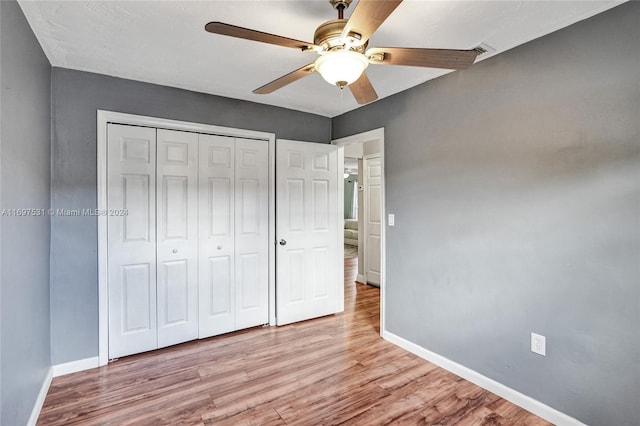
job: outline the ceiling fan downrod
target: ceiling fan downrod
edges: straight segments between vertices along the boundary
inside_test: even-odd
[[[330,4],[338,11],[338,19],[344,19],[344,10],[348,8],[352,1],[353,0],[329,0]]]

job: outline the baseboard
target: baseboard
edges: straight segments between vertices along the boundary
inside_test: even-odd
[[[34,404],[31,414],[27,423],[28,426],[35,426],[46,398],[48,391],[52,381],[53,375],[53,367],[50,367],[44,379],[38,395]]]
[[[582,422],[559,411],[547,405],[468,368],[449,359],[428,350],[416,344],[394,334],[384,329],[381,336],[386,340],[410,352],[483,388],[515,404],[554,424],[560,426],[586,426]]]
[[[358,274],[356,278],[356,281],[362,283],[366,283],[365,278],[363,274]]]
[[[53,367],[53,377],[56,377],[76,372],[87,370],[93,368],[99,367],[99,357],[94,357],[83,359],[66,363],[54,365]]]

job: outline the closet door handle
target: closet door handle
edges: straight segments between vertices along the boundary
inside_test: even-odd
[[[174,248],[172,251],[172,253],[176,254],[178,251],[178,250]]]
[[[280,245],[283,246],[287,244],[286,240],[282,239],[279,242]]]

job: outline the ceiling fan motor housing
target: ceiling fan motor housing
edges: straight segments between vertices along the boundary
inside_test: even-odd
[[[322,47],[323,52],[329,51],[337,49],[345,49],[363,53],[367,46],[368,42],[362,43],[360,35],[356,33],[349,33],[345,39],[342,38],[342,32],[348,21],[347,19],[338,19],[328,21],[320,25],[316,30],[314,34],[314,44]]]

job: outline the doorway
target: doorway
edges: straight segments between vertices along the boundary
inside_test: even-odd
[[[358,252],[356,281],[374,286],[380,287],[380,319],[381,329],[384,329],[385,273],[385,240],[384,211],[385,201],[384,168],[384,129],[380,128],[366,132],[334,140],[332,144],[344,147],[345,167],[345,181],[356,176],[357,185],[355,187],[359,195],[353,199],[357,205],[357,248]],[[345,212],[345,227],[354,228],[346,216],[354,216],[353,207],[349,212]],[[353,171],[354,159],[358,164],[356,175]],[[345,236],[353,237],[353,233],[346,229]]]

